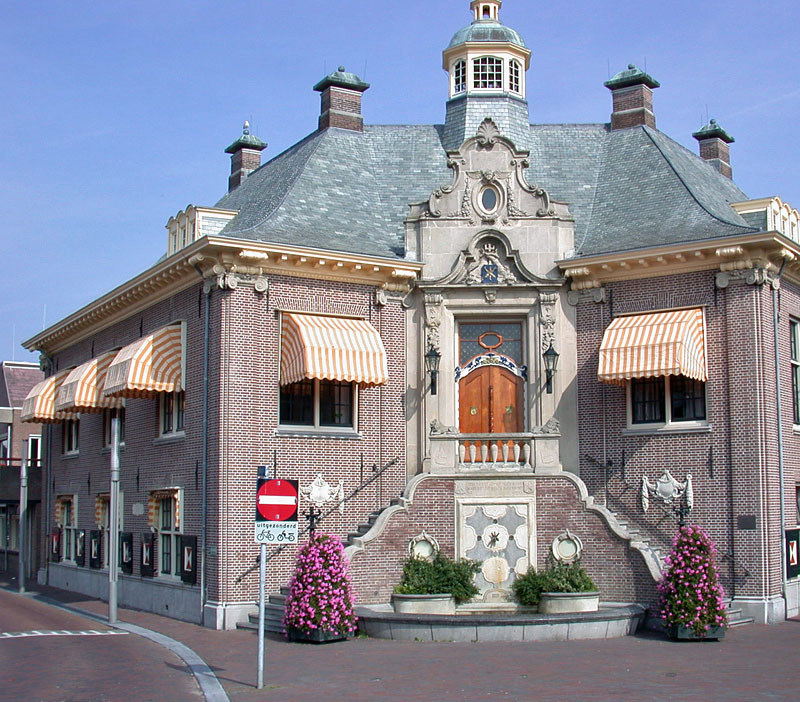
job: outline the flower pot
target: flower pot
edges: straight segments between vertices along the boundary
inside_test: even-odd
[[[666,629],[672,639],[685,641],[694,640],[719,640],[724,638],[725,630],[724,626],[713,625],[702,635],[698,635],[693,628],[679,624],[673,624]]]
[[[449,593],[432,594],[406,594],[392,593],[392,604],[395,612],[405,614],[424,614],[455,615],[455,602],[453,598]]]
[[[287,627],[286,632],[288,641],[306,643],[325,643],[337,641],[346,640],[347,635],[334,631],[327,631],[316,629],[307,631],[293,627]]]
[[[599,606],[599,591],[592,592],[562,593],[541,593],[539,603],[539,612],[549,614],[592,612],[597,611]]]

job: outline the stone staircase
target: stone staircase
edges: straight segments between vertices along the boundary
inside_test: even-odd
[[[390,501],[390,504],[383,508],[373,512],[368,516],[367,521],[359,525],[354,532],[349,533],[344,544],[345,548],[355,544],[366,534],[371,530],[382,513],[390,507],[403,504],[402,498],[395,498]]]
[[[747,617],[743,616],[743,609],[735,607],[730,599],[726,599],[724,602],[728,617],[728,627],[731,628],[752,624],[755,620],[751,617]]]
[[[286,596],[289,594],[289,587],[281,587],[279,593],[269,594],[265,606],[265,633],[282,634],[284,630],[282,622]],[[258,613],[250,615],[247,622],[240,622],[236,627],[241,629],[258,630]]]

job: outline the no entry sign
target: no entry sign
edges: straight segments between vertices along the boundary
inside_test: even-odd
[[[281,479],[266,479],[260,478],[257,482],[254,538],[256,543],[296,543],[298,535],[297,519],[298,511],[298,481]]]

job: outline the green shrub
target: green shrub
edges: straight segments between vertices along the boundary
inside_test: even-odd
[[[480,570],[480,563],[474,560],[462,559],[455,561],[438,552],[431,561],[411,555],[404,563],[402,580],[393,590],[399,594],[440,594],[447,593],[452,595],[456,603],[460,604],[467,601],[480,592],[473,582],[473,576]]]
[[[551,557],[546,568],[537,571],[532,565],[525,574],[516,578],[512,586],[514,594],[519,603],[524,606],[531,606],[538,605],[540,596],[543,592],[574,593],[595,591],[599,589],[577,559],[571,563],[557,561]]]

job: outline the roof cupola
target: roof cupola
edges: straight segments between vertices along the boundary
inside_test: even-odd
[[[470,5],[474,18],[471,24],[456,32],[443,54],[443,67],[450,77],[444,140],[447,150],[455,150],[468,138],[474,136],[480,124],[487,118],[493,119],[502,134],[510,139],[520,148],[526,148],[529,127],[528,106],[526,100],[526,72],[530,64],[530,52],[521,36],[514,30],[501,24],[499,20],[501,0],[472,0]]]
[[[344,66],[340,66],[337,71],[331,73],[316,84],[313,89],[321,93],[321,111],[318,124],[319,131],[330,127],[337,127],[359,132],[363,131],[363,119],[361,111],[362,95],[370,86],[355,74],[347,71]]]

